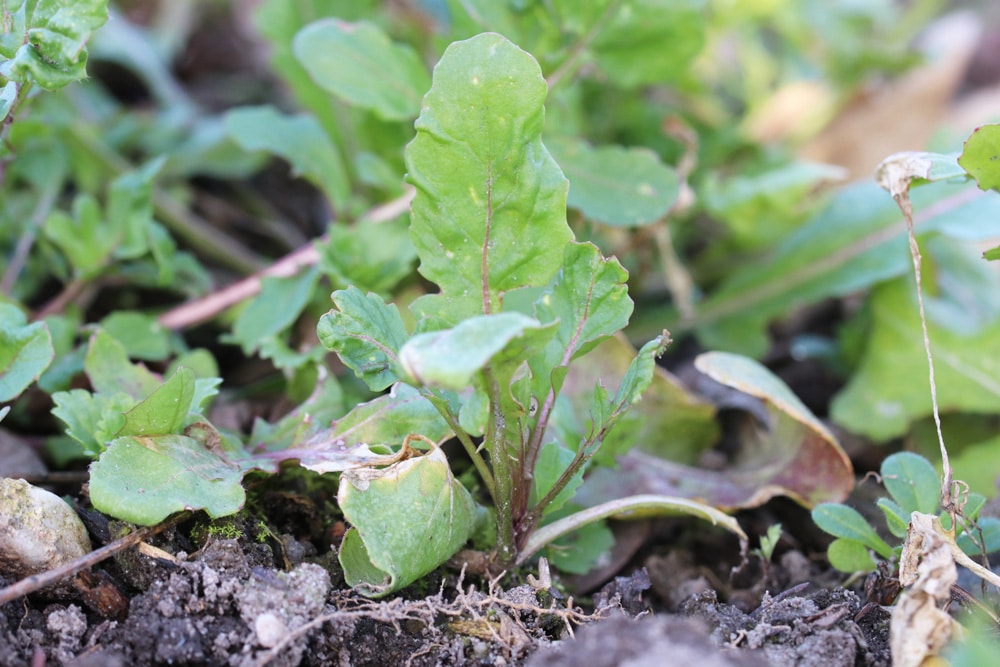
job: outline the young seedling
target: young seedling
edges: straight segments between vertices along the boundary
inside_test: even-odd
[[[882,481],[889,495],[878,500],[877,505],[884,515],[887,530],[897,542],[891,546],[858,511],[846,505],[837,503],[823,503],[814,508],[811,516],[819,527],[836,538],[828,548],[828,558],[834,567],[844,572],[874,572],[882,560],[897,566],[911,516],[915,512],[939,516],[942,523],[951,527],[951,515],[941,504],[939,475],[929,461],[915,453],[901,452],[887,457],[880,468]],[[978,533],[969,533],[961,522],[954,527],[958,544],[967,555],[993,551],[1000,547],[1000,520],[988,517],[976,519],[986,500],[984,496],[970,492],[964,503],[961,514],[970,521],[976,521]]]
[[[333,292],[334,309],[320,320],[318,335],[375,392],[393,388],[381,418],[391,420],[394,432],[454,437],[463,445],[492,501],[495,524],[495,561],[503,566],[520,563],[560,536],[608,516],[664,511],[696,514],[744,536],[734,521],[715,509],[689,500],[657,496],[635,496],[577,512],[539,528],[554,511],[565,508],[605,438],[652,380],[656,360],[670,341],[666,332],[641,348],[615,391],[598,383],[583,421],[564,418],[559,432],[551,426],[564,408],[558,399],[570,365],[627,324],[633,306],[626,289],[627,273],[616,259],[603,257],[594,245],[576,242],[566,220],[567,181],[541,140],[547,85],[534,58],[498,34],[484,34],[449,46],[438,64],[416,124],[416,136],[405,151],[408,179],[415,187],[410,233],[420,260],[420,273],[440,289],[411,304],[417,327],[408,332],[396,307],[354,288]],[[356,517],[339,554],[349,581],[367,583],[366,593],[380,595],[407,583],[446,560],[473,532],[476,520],[467,491],[449,474],[443,454],[435,447],[428,456],[402,463],[424,483],[413,484],[394,467],[364,475],[379,481],[392,474],[392,484],[359,483],[356,472],[344,476],[353,496],[377,496],[379,511]],[[406,564],[382,542],[387,531],[404,544],[423,541],[420,566]],[[399,445],[387,437],[376,444]]]

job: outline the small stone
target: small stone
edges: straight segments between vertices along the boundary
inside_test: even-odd
[[[18,479],[0,478],[0,573],[20,578],[50,570],[82,556],[92,549],[86,529],[74,510],[57,495]]]
[[[265,612],[258,616],[255,621],[255,631],[260,645],[266,648],[273,648],[288,634],[288,630],[281,618],[272,612]]]

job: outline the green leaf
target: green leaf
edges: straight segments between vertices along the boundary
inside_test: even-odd
[[[631,227],[645,225],[662,219],[675,203],[679,193],[679,182],[676,172],[662,163],[656,153],[646,148],[628,148],[617,146],[592,147],[584,141],[564,141],[549,142],[549,146],[569,181],[568,205],[578,210],[589,219],[609,225]]]
[[[767,347],[766,324],[802,304],[815,303],[825,298],[848,295],[912,271],[905,226],[895,201],[874,184],[860,184],[841,189],[827,207],[809,222],[777,246],[765,260],[754,262],[729,274],[714,293],[699,305],[695,318],[690,323],[705,347],[741,352],[750,356],[761,356]],[[935,183],[911,192],[918,232],[940,231],[949,236],[970,241],[1000,237],[1000,198],[971,195],[966,184]],[[676,330],[672,322],[658,321],[656,326]]]
[[[908,528],[910,518],[910,514],[906,512],[895,501],[884,497],[877,500],[876,504],[882,511],[885,517],[887,529],[895,536],[901,538],[905,538]]]
[[[416,117],[420,109],[421,98],[430,86],[430,78],[425,67],[416,53],[409,45],[392,43],[387,35],[377,26],[368,22],[350,23],[336,19],[325,19],[308,25],[297,34],[293,42],[293,50],[297,59],[319,86],[356,106],[371,110],[382,120],[409,120]]]
[[[980,189],[985,190],[991,189],[1000,191],[1000,133],[1000,125],[994,124],[978,127],[966,141],[961,155],[958,159],[958,164],[970,175],[975,179]]]
[[[160,386],[162,380],[149,371],[144,366],[131,364],[124,347],[121,343],[106,332],[99,330],[91,336],[84,364],[84,368],[93,388],[96,393],[111,395],[122,392],[137,400],[142,400]]]
[[[857,510],[839,503],[821,503],[812,510],[813,521],[824,531],[836,537],[858,542],[875,551],[884,558],[889,559],[893,557],[892,548],[878,535]]]
[[[348,367],[374,391],[381,391],[397,381],[398,354],[408,336],[403,322],[395,305],[386,303],[376,294],[364,295],[358,288],[350,288],[332,293],[332,298],[336,307],[320,319],[317,330],[319,339],[326,348],[335,352]]]
[[[125,422],[117,436],[151,436],[177,433],[182,429],[192,408],[195,394],[195,375],[190,369],[180,368],[164,383],[125,414]]]
[[[358,221],[352,225],[338,224],[331,225],[328,232],[328,241],[316,244],[320,256],[319,269],[330,278],[335,287],[341,289],[352,285],[363,291],[388,296],[394,287],[413,272],[416,251],[409,236],[409,222],[407,216],[400,216],[394,220],[385,222]]]
[[[614,85],[625,88],[631,88],[648,84],[673,82],[690,76],[690,64],[701,51],[705,41],[705,28],[704,3],[700,0],[598,0],[597,2],[581,3],[581,12],[590,12],[593,23],[588,28],[596,33],[589,47],[592,57]],[[609,17],[606,13],[610,7],[613,12]]]
[[[0,38],[0,55],[9,60],[0,64],[0,76],[23,83],[33,82],[47,90],[54,90],[86,77],[87,43],[93,31],[103,25],[108,17],[107,0],[10,0],[3,5],[4,32]]]
[[[66,434],[82,445],[83,453],[88,456],[95,456],[104,451],[107,443],[111,441],[121,429],[125,421],[124,414],[135,405],[135,400],[124,393],[108,394],[93,394],[81,389],[76,389],[66,392],[57,392],[51,395],[55,406],[51,413],[66,424]]]
[[[350,194],[350,186],[346,170],[340,154],[318,121],[311,116],[303,115],[292,116],[281,113],[271,106],[239,108],[228,112],[224,121],[227,132],[239,146],[248,151],[262,150],[281,157],[291,165],[294,173],[305,178],[321,189],[333,206],[343,206]]]
[[[533,472],[533,479],[531,504],[534,505],[548,493],[562,474],[566,471],[575,457],[575,453],[569,449],[555,442],[551,442],[543,445]],[[558,511],[572,498],[583,481],[583,471],[582,467],[573,478],[544,510],[544,514],[548,515]]]
[[[171,434],[155,436],[129,436],[115,439],[90,467],[90,498],[95,508],[108,515],[139,525],[155,525],[173,513],[188,509],[204,509],[212,518],[236,513],[245,503],[245,493],[241,483],[242,473],[239,467],[225,457],[219,450],[191,437]]]
[[[615,458],[635,446],[646,452],[680,463],[694,464],[702,452],[708,449],[717,441],[719,433],[714,406],[687,389],[682,382],[659,365],[654,365],[652,383],[643,391],[641,400],[631,406],[628,411],[607,434],[595,459],[596,463],[613,464]],[[636,351],[622,336],[616,335],[607,339],[587,354],[577,359],[570,367],[563,383],[547,435],[572,448],[587,437],[595,419],[595,405],[603,415],[608,409],[607,393],[617,391],[627,370],[637,357]],[[604,398],[595,397],[596,387],[604,387]]]
[[[438,567],[461,547],[474,532],[476,511],[475,503],[462,485],[452,475],[441,449],[434,449],[426,455],[400,462],[382,470],[347,471],[341,475],[338,504],[352,527],[345,536],[339,557],[348,584],[370,597],[381,597],[400,589]]]
[[[593,244],[571,243],[566,246],[563,266],[535,304],[536,315],[543,324],[559,320],[559,328],[545,355],[546,372],[586,353],[603,340],[626,326],[633,309],[633,304],[627,293],[628,274],[615,258],[605,259]]]
[[[904,277],[878,287],[870,298],[871,330],[861,362],[848,383],[831,403],[831,417],[835,422],[853,432],[881,442],[904,434],[913,421],[930,415],[932,410],[926,357],[919,314],[912,277]],[[933,346],[939,407],[944,412],[955,411],[997,413],[1000,407],[1000,358],[990,353],[1000,333],[1000,319],[996,318],[969,331],[955,331],[933,315],[932,305],[928,299],[928,333]],[[951,314],[952,324],[968,318],[979,306],[973,302],[964,313]],[[1000,285],[995,278],[986,284]]]
[[[103,270],[108,263],[114,249],[121,241],[123,234],[120,230],[110,229],[103,223],[101,210],[96,200],[88,194],[80,194],[73,201],[73,217],[57,210],[52,212],[45,221],[44,230],[45,236],[58,247],[73,268],[74,277],[85,280],[94,277]]]
[[[0,122],[6,119],[10,112],[17,98],[18,90],[17,82],[9,81],[0,90]]]
[[[42,373],[52,362],[54,355],[51,335],[45,322],[36,322],[28,324],[25,316],[18,308],[12,305],[0,303],[0,402],[10,401],[23,392],[30,384],[38,379]]]
[[[318,277],[318,271],[310,269],[289,277],[275,277],[269,276],[262,279],[260,292],[241,312],[233,326],[233,338],[239,343],[246,354],[252,354],[261,344],[264,339],[276,335],[295,322],[312,297]]]
[[[120,243],[115,245],[114,256],[120,259],[134,259],[145,254],[150,250],[151,232],[150,228],[153,224],[153,207],[152,196],[154,179],[167,159],[162,156],[148,162],[140,168],[123,174],[114,180],[109,187],[106,215],[106,222],[120,238]]]
[[[615,543],[615,536],[605,522],[594,522],[585,525],[553,542],[544,552],[551,564],[562,573],[584,575],[595,567],[602,556],[611,550]]]
[[[534,319],[519,313],[500,313],[468,318],[451,329],[420,334],[413,337],[399,351],[399,363],[413,383],[458,391],[470,386],[477,373],[510,345],[516,346],[521,338],[534,341],[538,336],[549,337],[554,333],[554,326],[543,325]]]
[[[993,517],[982,517],[976,523],[978,529],[982,531],[982,535],[975,534],[975,542],[969,534],[964,533],[958,537],[957,543],[964,552],[971,556],[977,556],[983,553],[994,553],[1000,549],[1000,519]]]
[[[535,59],[498,34],[484,34],[449,45],[434,71],[433,83],[416,124],[417,135],[405,151],[408,179],[418,190],[412,205],[411,235],[421,261],[419,271],[440,287],[440,295],[426,296],[419,302],[424,313],[435,312],[451,325],[469,316],[499,312],[503,293],[517,288],[547,283],[561,266],[565,244],[573,238],[565,218],[566,179],[541,142],[547,86]]]
[[[155,317],[135,311],[117,310],[100,321],[101,328],[123,344],[129,357],[151,361],[163,361],[170,355],[169,331],[161,325]]]
[[[851,539],[838,538],[829,545],[827,555],[831,565],[838,570],[845,573],[864,572],[871,572],[876,570],[876,564],[872,558],[869,549],[862,543]]]
[[[880,469],[883,484],[899,506],[908,523],[910,514],[915,511],[930,514],[938,513],[941,490],[941,483],[938,473],[926,458],[911,452],[898,452],[886,458],[883,462]]]
[[[613,411],[620,412],[626,409],[639,400],[646,389],[651,384],[656,365],[656,359],[660,357],[670,343],[670,338],[665,332],[664,334],[648,342],[640,348],[635,358],[629,366],[615,395],[611,402]]]

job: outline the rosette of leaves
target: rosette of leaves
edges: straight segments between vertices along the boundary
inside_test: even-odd
[[[553,434],[562,386],[570,365],[627,324],[633,308],[626,286],[627,273],[615,258],[605,258],[593,244],[576,242],[566,219],[567,180],[541,140],[547,85],[534,58],[500,35],[487,33],[450,45],[434,70],[432,87],[424,98],[414,138],[405,151],[409,182],[415,186],[410,232],[420,260],[419,272],[440,289],[411,304],[417,326],[409,332],[396,306],[352,287],[333,293],[334,308],[319,321],[319,338],[374,391],[394,390],[380,399],[383,429],[375,429],[363,446],[399,446],[400,438],[419,434],[438,441],[454,436],[463,445],[492,501],[496,542],[494,556],[501,565],[519,563],[568,532],[610,516],[656,512],[690,513],[709,519],[744,537],[734,520],[711,507],[685,499],[646,495],[616,500],[572,514],[568,504],[606,437],[652,381],[656,358],[670,341],[665,333],[639,349],[617,388],[595,385],[588,410],[566,433]],[[469,493],[451,474],[421,472],[411,459],[365,475],[341,475],[341,496],[356,505],[363,494],[375,497],[382,511],[353,512],[350,506],[341,507],[352,525],[339,554],[347,578],[368,594],[381,595],[401,587],[439,565],[473,534],[479,513],[470,510]],[[439,470],[443,459],[435,447],[425,465]],[[405,563],[399,552],[408,549],[420,563]],[[423,485],[407,478],[408,474],[428,481]],[[376,483],[392,474],[392,484]]]

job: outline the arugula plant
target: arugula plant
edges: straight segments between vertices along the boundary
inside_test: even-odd
[[[540,530],[545,519],[568,502],[605,438],[651,382],[656,360],[670,340],[665,333],[641,347],[616,391],[598,384],[593,391],[588,420],[572,426],[573,438],[561,444],[550,430],[569,365],[626,325],[633,307],[625,286],[627,274],[616,259],[603,257],[595,245],[576,242],[566,220],[567,181],[541,140],[547,85],[534,58],[500,35],[487,33],[450,45],[436,67],[416,125],[417,135],[405,150],[408,178],[418,191],[412,205],[411,235],[420,260],[419,272],[440,288],[411,304],[417,325],[409,332],[396,306],[352,287],[332,294],[336,308],[320,319],[318,337],[375,392],[394,387],[388,401],[413,400],[400,386],[409,385],[441,416],[447,432],[462,443],[492,501],[495,517],[495,557],[501,565],[519,563],[564,533],[609,515],[650,511],[686,511],[717,521],[738,532],[737,526],[711,507],[681,499],[657,496],[629,497],[566,516]],[[384,525],[405,536],[413,525],[447,537],[437,558],[443,561],[474,529],[467,491],[447,483],[429,515],[404,505],[412,492],[396,480],[400,471],[393,469],[393,483],[374,486],[369,478],[347,480],[348,492],[373,496],[389,511],[352,515],[348,506],[342,508],[353,524],[340,554],[349,583],[366,585],[371,592],[387,592],[381,555],[389,550],[378,542]],[[394,429],[419,433],[424,424],[395,421]],[[408,579],[389,576],[393,588]],[[407,419],[401,411],[382,418]],[[395,465],[414,466],[413,459]]]

